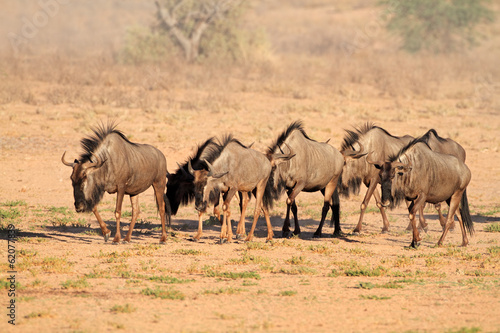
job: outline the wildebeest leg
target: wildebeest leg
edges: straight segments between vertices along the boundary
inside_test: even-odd
[[[259,217],[261,208],[262,208],[262,200],[264,193],[265,187],[267,182],[267,178],[262,180],[257,184],[255,195],[256,199],[256,201],[254,213],[254,217],[251,229],[245,241],[251,241],[253,238],[253,236],[257,221]],[[270,221],[267,225],[268,227],[268,235],[267,240],[268,240],[272,239],[273,235],[272,230],[269,229],[270,223]],[[267,224],[267,219],[266,218],[266,222]]]
[[[332,203],[331,208],[332,212],[331,221],[331,225],[334,225],[334,229],[333,236],[337,237],[341,236],[342,230],[341,232],[340,221],[340,201],[339,196],[338,189],[337,187],[332,196]]]
[[[425,218],[424,211],[425,203],[419,210],[419,229],[424,230],[426,233],[428,230],[428,225]]]
[[[300,230],[300,226],[298,220],[298,209],[295,200],[294,200],[291,206],[291,210],[294,217],[294,229],[293,233],[294,235],[298,235],[302,232]]]
[[[444,230],[446,222],[446,217],[442,214],[441,207],[441,203],[437,203],[439,204],[435,204],[435,208],[438,212],[439,220],[440,220],[440,224],[442,228],[442,230]],[[450,227],[449,231],[454,231],[455,227],[455,223],[454,218],[452,224]],[[460,214],[457,214],[457,218],[458,216]]]
[[[221,224],[222,225],[221,215],[220,210],[220,194],[216,199],[215,203],[214,204],[214,211],[213,209],[214,214],[217,218]]]
[[[332,205],[332,196],[334,192],[337,185],[337,178],[335,178],[327,184],[327,186],[321,192],[323,193],[324,197],[324,204],[322,210],[322,214],[319,226],[313,236],[313,238],[320,238],[322,235],[322,228],[327,214],[329,210]]]
[[[290,228],[290,215],[291,205],[287,204],[287,208],[286,215],[283,225],[282,230],[282,237],[285,238],[291,237]],[[288,192],[287,190],[287,196],[290,195],[291,191],[290,189]]]
[[[424,214],[424,210],[425,204],[421,206],[419,210],[419,224],[418,228],[427,232],[428,228],[428,226],[426,222]],[[412,230],[412,226],[411,221],[410,221],[406,229],[408,231]],[[409,202],[405,200],[407,207],[409,207]]]
[[[109,230],[98,212],[96,207],[94,207],[93,212],[101,228],[102,234],[104,238],[105,242],[107,242],[111,234],[111,231]]]
[[[165,206],[163,197],[166,186],[166,180],[167,179],[163,178],[158,182],[153,183],[153,187],[157,205],[161,219],[162,233],[160,240],[160,243],[165,243],[167,239],[166,224],[166,217]],[[170,215],[169,218],[169,225],[170,223]]]
[[[373,193],[375,191],[377,184],[377,182],[373,181],[371,181],[369,185],[366,193],[362,203],[361,202],[360,211],[360,215],[359,220],[357,225],[353,231],[353,233],[360,233],[362,228],[362,223],[365,211]]]
[[[201,212],[198,212],[198,229],[197,233],[193,238],[194,241],[199,241],[202,235],[203,224],[202,215],[203,217],[203,212],[199,211]],[[215,208],[214,209],[215,211]]]
[[[249,192],[239,192],[240,202],[240,219],[237,227],[236,234],[236,238],[238,239],[242,238],[245,234],[245,216],[247,207],[249,200]]]
[[[462,197],[464,190],[454,193],[449,201],[449,209],[447,217],[447,221],[441,237],[438,242],[438,246],[441,246],[444,241],[445,237],[451,226],[453,222],[455,214],[459,206],[460,201]],[[463,223],[462,219],[459,218],[460,227],[461,227],[463,241],[462,242],[462,246],[468,246],[468,241]]]
[[[423,204],[424,202],[425,204],[426,196],[422,194],[417,197],[417,199],[412,202],[409,207],[409,218],[411,222],[413,234],[411,246],[409,247],[416,248],[420,245],[421,238],[418,231],[416,217],[416,213]]]
[[[383,222],[383,227],[381,232],[383,233],[387,233],[389,230],[389,224],[386,212],[385,213],[385,208],[383,207],[381,203],[381,199],[380,195],[377,190],[374,190],[373,194],[376,201],[376,204],[379,209],[382,216]]]
[[[232,241],[232,232],[230,214],[230,201],[237,191],[235,188],[230,188],[229,190],[224,197],[224,200],[222,208],[223,210],[223,223],[221,228],[220,241],[221,244],[225,242],[226,239],[228,243]]]
[[[124,190],[120,188],[119,187],[117,194],[117,198],[115,210],[116,226],[116,231],[115,236],[112,243],[116,244],[120,242],[121,238],[120,223],[121,215],[121,211],[123,202],[124,194]]]
[[[269,212],[268,212],[267,208],[263,207],[262,209],[264,213],[264,216],[266,221],[268,234],[266,240],[268,241],[273,239],[274,235],[272,228],[272,226],[270,220]]]
[[[301,231],[300,232],[300,227],[298,222],[297,211],[297,207],[295,201],[295,199],[299,193],[303,190],[305,184],[297,182],[291,192],[289,194],[287,200],[287,205],[291,205],[291,209],[294,216],[294,222],[295,226],[293,234],[295,235],[299,235]]]
[[[130,198],[132,209],[132,215],[131,222],[129,226],[129,229],[126,236],[123,241],[124,242],[129,242],[131,241],[131,237],[133,230],[135,224],[138,217],[140,211],[139,206],[138,195],[134,195],[136,196],[130,196]]]

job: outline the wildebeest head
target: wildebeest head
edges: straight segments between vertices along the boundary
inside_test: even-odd
[[[66,152],[64,152],[61,159],[62,163],[67,166],[72,167],[73,171],[71,175],[72,184],[74,191],[74,200],[75,210],[78,212],[91,212],[101,199],[104,193],[104,187],[96,180],[95,173],[101,168],[105,161],[100,158],[96,155],[92,154],[93,162],[90,158],[88,161],[80,161],[75,159],[73,163],[65,161],[65,156]]]
[[[371,161],[369,154],[366,159],[369,164],[374,165],[379,171],[380,180],[382,192],[382,200],[381,204],[385,207],[389,206],[393,207],[401,197],[399,186],[402,182],[402,178],[404,175],[412,170],[411,163],[404,163],[397,161],[390,162],[386,161]]]
[[[198,170],[193,169],[190,162],[188,166],[189,168],[189,172],[194,178],[194,182],[193,180],[195,195],[195,209],[201,212],[205,212],[207,207],[208,202],[215,202],[215,196],[219,196],[219,191],[218,186],[220,178],[229,172],[214,173],[212,165],[206,160],[205,160],[208,170],[204,169]]]

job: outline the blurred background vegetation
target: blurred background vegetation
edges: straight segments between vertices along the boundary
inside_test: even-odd
[[[73,103],[80,100],[95,105],[112,103],[117,106],[139,105],[150,107],[159,96],[146,98],[139,92],[191,87],[203,88],[216,86],[239,91],[267,91],[300,99],[309,98],[313,89],[323,90],[352,98],[361,96],[394,97],[457,98],[480,101],[462,103],[463,107],[486,105],[498,107],[494,97],[499,88],[500,68],[497,60],[500,56],[500,24],[495,19],[500,3],[483,0],[355,0],[183,0],[132,0],[91,2],[80,0],[65,1],[49,14],[39,2],[24,0],[5,0],[0,17],[0,56],[4,61],[0,62],[0,103],[19,101],[35,104],[47,101],[51,103]],[[47,82],[55,85],[40,92],[34,82]],[[196,53],[186,51],[186,41],[195,44]],[[228,78],[245,81],[232,86],[227,85]],[[199,42],[195,42],[199,27],[204,25]],[[138,91],[135,95],[125,91],[132,88]],[[130,101],[135,98],[143,98],[140,103]]]

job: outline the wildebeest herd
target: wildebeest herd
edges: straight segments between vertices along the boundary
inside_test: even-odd
[[[397,137],[380,127],[367,123],[353,130],[347,130],[339,151],[327,142],[319,142],[308,137],[301,121],[295,121],[284,130],[263,154],[229,135],[208,139],[197,147],[196,152],[177,168],[176,173],[168,173],[165,155],[150,145],[133,143],[112,123],[102,124],[92,129],[93,134],[81,140],[83,152],[74,162],[68,162],[63,153],[62,162],[73,169],[71,176],[76,212],[94,212],[106,242],[111,233],[97,211],[97,207],[105,192],[117,194],[115,214],[116,232],[113,243],[121,242],[120,224],[122,203],[125,193],[131,197],[132,217],[128,232],[123,241],[130,242],[133,229],[139,213],[138,195],[153,186],[162,226],[160,243],[166,242],[172,215],[176,215],[180,206],[195,203],[199,221],[198,232],[192,239],[199,240],[202,236],[203,215],[209,205],[214,207],[214,214],[221,222],[220,243],[231,242],[233,238],[230,207],[231,200],[238,192],[241,215],[236,230],[237,240],[245,236],[245,212],[251,197],[256,197],[253,222],[245,241],[252,241],[257,221],[262,210],[267,224],[267,240],[274,238],[268,210],[286,192],[287,211],[282,230],[282,237],[290,237],[290,210],[293,215],[295,226],[293,234],[298,235],[300,230],[295,199],[301,191],[312,192],[321,191],[324,199],[320,223],[313,237],[320,237],[328,210],[332,211],[331,224],[335,225],[334,236],[341,235],[339,194],[346,196],[359,192],[362,182],[366,185],[367,191],[362,203],[358,224],[352,232],[361,233],[363,217],[370,198],[374,196],[383,220],[382,233],[390,230],[385,207],[393,208],[405,200],[408,206],[410,222],[408,227],[413,233],[411,247],[417,247],[421,240],[415,214],[419,213],[419,227],[426,230],[427,226],[423,213],[424,204],[435,204],[443,232],[438,244],[442,244],[447,233],[454,225],[454,215],[458,219],[462,234],[462,246],[468,246],[466,231],[471,235],[474,231],[467,200],[466,189],[472,176],[465,162],[465,150],[453,140],[440,137],[434,129],[417,138],[409,136]],[[441,214],[441,204],[445,200],[450,207],[446,218]],[[382,195],[376,190],[379,183]],[[222,195],[222,220],[220,204]]]

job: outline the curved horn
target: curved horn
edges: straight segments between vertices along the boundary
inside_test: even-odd
[[[291,156],[295,155],[292,148],[285,142],[284,144],[288,147],[289,151],[289,154],[286,156]]]
[[[213,168],[211,164],[205,159],[206,160],[204,160],[207,165],[208,169],[208,172],[207,177],[208,177],[212,176],[213,172]]]
[[[375,164],[378,162],[376,162],[371,159],[371,154],[374,152],[370,152],[366,157],[366,162],[370,164]]]
[[[359,151],[355,151],[354,147],[351,149],[346,149],[341,153],[345,156],[343,157],[349,157],[354,159],[358,159],[368,154],[368,153],[363,151],[365,151],[363,144],[360,142],[358,142],[358,143],[360,147]]]
[[[95,159],[95,162],[92,162],[87,165],[87,168],[91,168],[93,167],[97,168],[101,167],[104,162],[99,157],[99,156],[93,153],[92,154],[92,158]]]
[[[194,169],[193,169],[191,164],[191,160],[189,160],[188,165],[188,170],[190,174],[194,176]]]
[[[359,152],[361,154],[366,154],[364,155],[368,154],[363,152],[365,151],[363,144],[360,142],[358,142],[358,143],[360,147]]]
[[[366,158],[366,162],[378,169],[380,170],[383,167],[384,163],[385,162],[377,161],[373,161],[371,158],[371,154],[374,152],[369,152]]]
[[[62,163],[67,166],[71,167],[75,167],[73,166],[77,163],[72,162],[74,163],[71,163],[66,161],[65,158],[66,151],[65,151],[62,156],[61,159]]]

